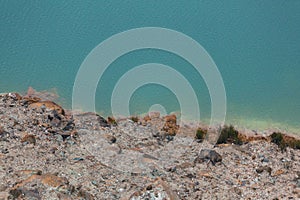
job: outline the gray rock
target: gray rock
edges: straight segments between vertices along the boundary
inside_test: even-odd
[[[214,150],[208,149],[202,149],[197,157],[194,162],[200,162],[209,161],[214,165],[218,162],[222,162],[222,156]]]

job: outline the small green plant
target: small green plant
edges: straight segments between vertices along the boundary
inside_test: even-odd
[[[277,144],[279,148],[283,151],[284,150],[288,147],[295,149],[300,149],[300,140],[299,140],[295,138],[284,137],[284,136],[285,135],[280,132],[274,132],[270,135],[271,141],[272,143]]]
[[[278,146],[282,151],[286,149],[287,145],[287,144],[284,139],[283,136],[283,134],[279,132],[275,132],[270,136],[271,138],[271,142],[278,145]]]
[[[279,145],[283,142],[283,137],[282,133],[278,132],[274,132],[270,137],[271,137],[271,142],[276,144]]]
[[[207,132],[207,130],[203,130],[202,128],[198,128],[196,132],[195,138],[202,141],[206,136]]]
[[[107,120],[109,124],[113,126],[117,126],[117,123],[115,118],[114,117],[110,117],[110,115]]]
[[[228,143],[232,143],[240,145],[242,144],[242,141],[239,139],[238,134],[239,134],[237,130],[231,125],[229,126],[226,125],[222,128],[221,133],[217,142],[217,144]]]
[[[139,120],[140,119],[136,116],[131,116],[130,118],[133,122],[137,123]]]
[[[290,147],[296,149],[300,149],[300,140],[296,140],[292,142],[291,141]]]

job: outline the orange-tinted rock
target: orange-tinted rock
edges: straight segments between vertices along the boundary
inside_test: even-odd
[[[300,149],[300,140],[299,136],[295,135],[295,136],[284,134],[283,134],[280,132],[274,132],[267,138],[271,141],[270,142],[277,144],[280,149],[281,147],[281,150],[285,150],[288,147],[296,149]]]
[[[177,134],[179,127],[177,124],[177,119],[176,115],[172,114],[173,115],[169,115],[165,116],[164,121],[165,119],[165,123],[162,129],[162,130],[166,132],[170,135],[175,136]]]
[[[147,116],[143,117],[142,121],[141,119],[141,123],[144,127],[145,126],[148,124],[149,121],[150,123],[151,119],[149,115],[145,115]]]
[[[113,117],[108,117],[107,121],[108,123],[109,124],[114,126],[117,125],[116,119]]]
[[[19,176],[26,176],[37,175],[41,175],[42,173],[42,171],[40,170],[20,170],[16,172],[18,175]]]
[[[267,138],[261,135],[252,135],[241,133],[239,131],[238,136],[238,137],[242,142],[246,142],[259,141],[266,141],[267,139]]]
[[[198,172],[198,176],[203,177],[209,178],[213,178],[213,177],[210,173],[210,171],[206,170],[201,170]]]
[[[21,140],[22,144],[23,142],[27,142],[35,145],[36,144],[36,140],[34,135],[28,134],[26,134]]]
[[[26,104],[30,104],[35,103],[40,101],[41,99],[37,97],[23,97],[23,102]]]
[[[51,174],[45,174],[41,176],[41,182],[45,185],[47,185],[51,187],[57,187],[68,184],[68,182],[66,178],[59,177],[55,175]]]
[[[300,149],[300,139],[295,137],[284,134],[283,137],[283,139],[287,145],[288,146],[295,149]]]
[[[165,121],[171,123],[176,123],[177,119],[176,115],[174,114],[170,115],[168,115],[164,117]]]
[[[50,124],[46,123],[42,123],[41,126],[46,128],[50,128],[51,127]]]
[[[285,173],[285,171],[281,169],[277,170],[273,175],[274,176],[278,176]]]
[[[149,115],[147,115],[142,119],[146,122],[151,121],[151,119]]]
[[[40,107],[44,106],[48,109],[51,110],[55,110],[60,114],[64,115],[65,113],[64,109],[62,107],[55,103],[51,101],[38,101],[40,102],[31,103],[29,106],[29,108],[42,108]]]
[[[68,184],[68,182],[66,178],[59,177],[55,175],[51,174],[46,174],[42,175],[33,175],[26,179],[22,181],[13,188],[16,188],[23,187],[25,184],[30,183],[37,180],[38,181],[42,183],[43,185],[51,187],[56,187],[63,186]]]
[[[129,150],[141,152],[143,152],[142,148],[136,147],[134,147],[132,148],[127,149]]]

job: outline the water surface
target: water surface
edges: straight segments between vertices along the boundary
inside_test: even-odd
[[[191,37],[201,44],[213,58],[222,75],[226,89],[228,102],[227,123],[240,124],[249,127],[261,128],[274,127],[296,131],[300,130],[300,78],[300,1],[231,1],[222,2],[196,1],[165,1],[161,2],[145,1],[119,1],[107,2],[83,1],[79,2],[65,1],[1,1],[0,14],[1,28],[0,33],[0,67],[1,71],[0,92],[14,91],[25,92],[30,85],[38,90],[45,90],[55,88],[61,97],[60,101],[67,107],[71,108],[72,89],[76,74],[81,64],[90,51],[102,41],[115,34],[129,29],[148,26],[163,27],[179,31]],[[106,115],[110,115],[110,101],[111,93],[116,82],[122,75],[135,66],[151,62],[161,63],[171,66],[182,74],[189,80],[195,91],[200,102],[201,115],[204,120],[210,117],[210,100],[208,91],[202,78],[185,60],[168,52],[148,49],[129,53],[121,57],[111,65],[99,83],[96,96],[97,111]],[[135,92],[131,99],[130,109],[133,114],[146,113],[153,104],[160,104],[164,106],[167,112],[178,111],[180,107],[175,95],[167,88],[156,85],[146,85]]]

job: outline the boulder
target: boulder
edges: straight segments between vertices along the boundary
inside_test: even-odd
[[[222,156],[214,150],[208,149],[202,149],[200,152],[200,153],[196,159],[195,158],[195,163],[197,162],[201,162],[208,161],[212,163],[214,165],[218,162],[222,162]]]

